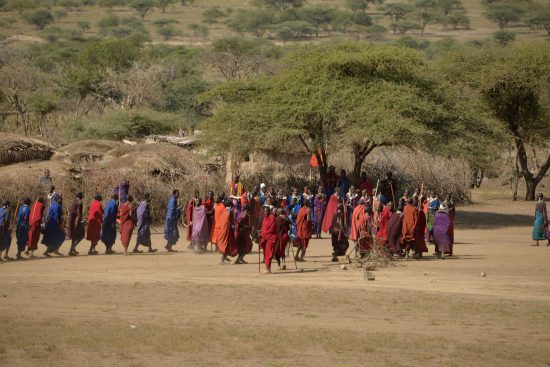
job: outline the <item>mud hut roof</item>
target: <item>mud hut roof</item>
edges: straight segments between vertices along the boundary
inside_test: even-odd
[[[49,160],[54,153],[54,147],[48,143],[44,142],[40,140],[7,133],[0,133],[0,166],[8,165],[16,163],[37,160]]]

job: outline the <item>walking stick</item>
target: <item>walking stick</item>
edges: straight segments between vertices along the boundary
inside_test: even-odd
[[[259,248],[258,253],[258,274],[261,274],[261,252],[260,254],[261,250],[261,246],[259,242],[258,244]]]
[[[290,243],[290,247],[292,252],[292,257],[294,261],[295,265],[295,269],[297,270],[298,269],[296,260],[295,255],[293,249],[293,245],[294,244]]]

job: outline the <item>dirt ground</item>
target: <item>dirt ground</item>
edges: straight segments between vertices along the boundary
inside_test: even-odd
[[[213,254],[195,255],[186,250],[184,240],[178,246],[179,252],[174,254],[122,255],[13,261],[0,264],[0,366],[379,366],[550,366],[550,246],[530,247],[531,226],[534,204],[492,199],[476,205],[458,208],[455,255],[442,262],[430,254],[423,260],[397,261],[394,266],[376,270],[376,281],[364,281],[362,270],[351,265],[347,271],[331,263],[329,239],[313,240],[306,262],[297,266],[305,271],[295,271],[293,261],[287,264],[289,269],[269,276],[258,276],[257,252],[248,256],[249,265],[218,265],[218,256]],[[156,233],[154,240],[157,247],[163,247],[161,235]],[[80,246],[81,254],[87,247],[87,243]]]

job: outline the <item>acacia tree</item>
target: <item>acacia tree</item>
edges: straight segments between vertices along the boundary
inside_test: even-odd
[[[220,100],[222,105],[215,105],[214,114],[205,124],[208,141],[213,142],[224,150],[244,154],[259,150],[271,153],[302,150],[317,157],[321,179],[325,178],[328,165],[328,150],[334,145],[341,147],[343,143],[352,145],[354,155],[354,174],[358,175],[363,161],[376,146],[403,145],[415,146],[430,138],[433,144],[454,131],[461,122],[452,99],[448,99],[436,83],[423,76],[421,56],[413,50],[388,46],[347,42],[306,46],[288,55],[286,61],[289,67],[275,76],[225,84],[203,95],[201,100],[213,103]]]

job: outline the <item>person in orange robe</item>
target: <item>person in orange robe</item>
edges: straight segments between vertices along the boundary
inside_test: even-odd
[[[416,243],[416,239],[418,228],[417,228],[419,212],[414,205],[414,202],[412,198],[409,198],[407,204],[403,209],[402,232],[402,241],[404,248],[406,258],[408,258],[410,249],[415,250]]]
[[[133,202],[133,197],[128,194],[126,202],[122,203],[119,210],[121,241],[124,249],[124,253],[127,253],[128,246],[129,246],[134,229],[136,225],[136,217],[135,210]]]
[[[351,220],[351,227],[350,236],[349,238],[353,241],[357,242],[359,239],[359,229],[360,220],[363,215],[365,212],[365,202],[364,198],[360,198],[362,199],[359,199],[358,204],[354,209],[352,213]]]
[[[295,256],[295,260],[301,262],[305,261],[304,258],[310,240],[312,236],[312,226],[313,224],[311,218],[312,218],[311,207],[310,209],[311,204],[310,200],[306,199],[303,205],[298,212],[296,223],[297,235],[298,239],[299,247]]]
[[[234,257],[238,255],[238,246],[237,248],[234,232],[234,218],[233,213],[231,210],[231,202],[228,200],[223,206],[223,211],[222,211],[219,203],[216,209],[216,224],[218,228],[217,240],[216,244],[219,250],[222,255],[220,263],[222,265],[229,261],[228,256]]]
[[[271,265],[274,254],[275,246],[277,239],[277,233],[276,220],[275,216],[271,211],[270,207],[266,206],[264,210],[264,216],[262,220],[261,229],[260,242],[260,246],[263,250],[264,256],[265,271],[264,269],[263,274],[271,274]]]
[[[91,243],[88,255],[97,255],[98,253],[95,248],[100,239],[101,228],[103,221],[103,215],[102,198],[100,194],[96,192],[94,199],[90,205],[89,211],[87,231],[87,238]]]
[[[339,189],[340,188],[336,188],[333,195],[329,198],[322,224],[322,231],[328,234],[330,230],[331,232],[331,228],[333,221],[334,215],[336,214],[338,206],[340,199],[338,195]]]
[[[225,206],[223,202],[224,195],[220,192],[216,198],[216,203],[214,207],[213,220],[213,228],[211,232],[211,244],[217,245],[219,233],[220,233],[220,224],[221,216],[225,210]]]
[[[374,242],[374,237],[376,230],[374,223],[374,218],[372,210],[367,201],[367,205],[363,205],[364,208],[361,212],[358,218],[357,230],[358,239],[357,237],[359,253],[361,257],[365,256],[367,252],[371,250]]]
[[[42,222],[44,214],[45,207],[43,194],[39,193],[37,198],[31,209],[31,212],[29,218],[29,233],[27,247],[27,256],[30,252],[30,257],[34,257],[34,251],[37,250],[37,246],[40,238]]]

